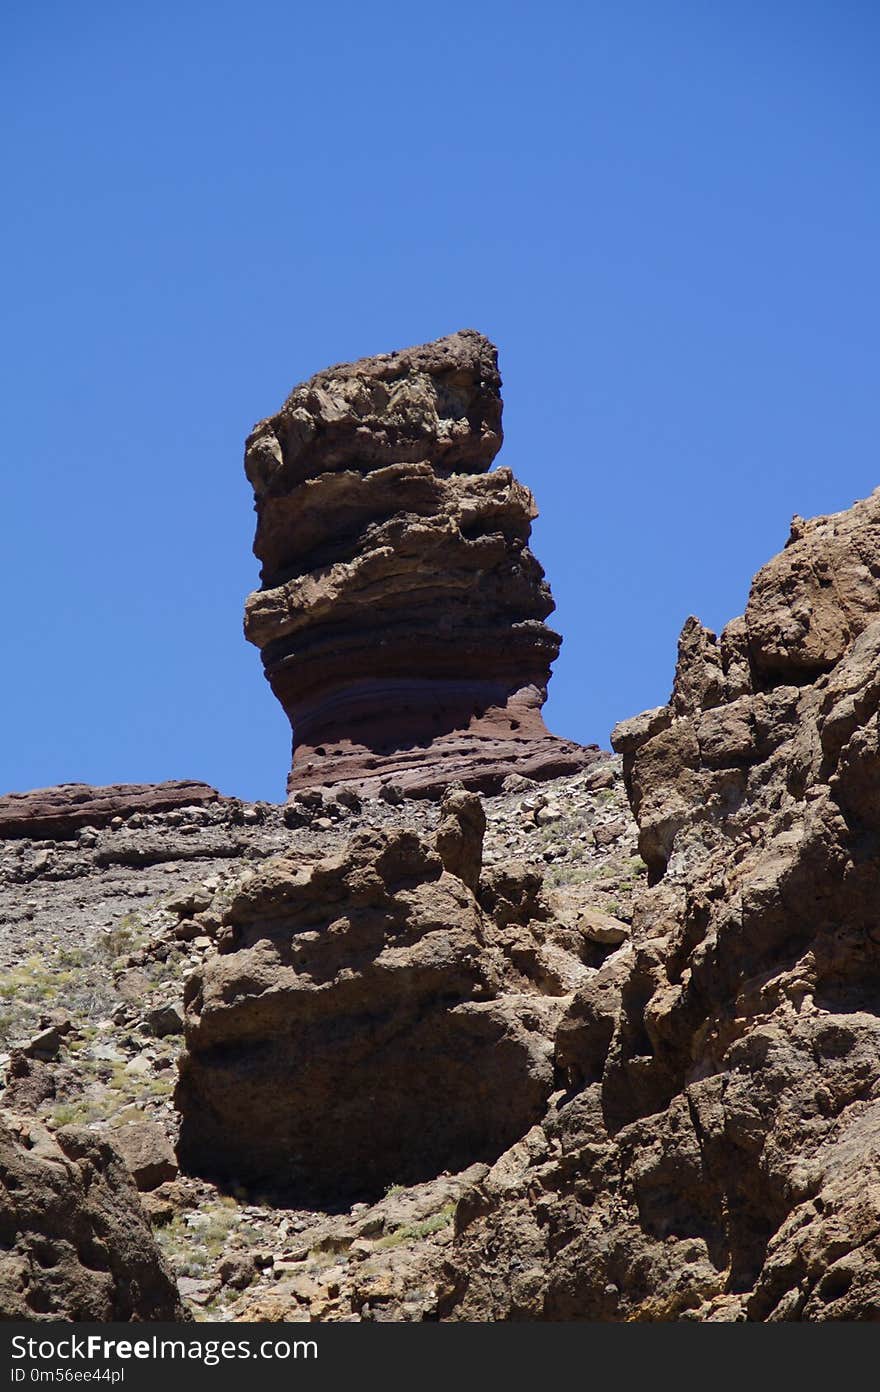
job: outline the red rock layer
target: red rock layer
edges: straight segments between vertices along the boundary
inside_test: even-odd
[[[23,838],[45,838],[62,839],[72,836],[83,826],[104,827],[116,816],[126,817],[135,813],[149,814],[169,811],[185,807],[202,806],[222,800],[217,790],[201,782],[177,780],[156,784],[125,784],[100,787],[76,783],[25,792],[14,792],[0,797],[0,839]]]

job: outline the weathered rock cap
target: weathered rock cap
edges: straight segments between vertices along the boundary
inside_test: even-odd
[[[118,816],[125,818],[135,813],[152,814],[188,807],[198,807],[221,801],[223,796],[215,789],[203,782],[177,780],[154,784],[123,784],[98,787],[78,782],[24,792],[13,792],[0,797],[0,839],[27,838],[65,839],[71,837],[83,826],[104,827]]]
[[[850,643],[880,611],[880,488],[847,510],[806,520],[795,515],[785,548],[758,572],[753,582],[744,617],[751,661],[761,684],[811,680],[830,669],[841,657]]]
[[[258,500],[266,493],[285,492],[310,477],[359,464],[365,472],[386,465],[430,459],[436,471],[485,472],[490,466],[502,443],[500,384],[496,348],[478,331],[466,329],[424,345],[329,367],[293,389],[279,413],[257,424],[246,445],[246,472]]]

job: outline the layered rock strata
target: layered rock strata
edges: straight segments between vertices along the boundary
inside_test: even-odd
[[[125,784],[102,787],[75,783],[0,796],[0,839],[29,838],[66,839],[75,836],[83,827],[104,828],[115,819],[169,812],[184,808],[205,807],[223,800],[217,790],[204,783],[178,780],[155,784]]]
[[[494,867],[482,884],[493,913],[484,912],[478,897],[484,817],[477,796],[451,788],[435,839],[406,831],[362,831],[335,857],[307,865],[294,854],[266,862],[232,899],[217,937],[221,951],[193,974],[186,987],[186,1043],[177,1095],[181,1118],[179,1154],[183,1166],[199,1173],[268,1183],[307,1200],[339,1202],[494,1158],[542,1116],[554,1081],[552,1036],[564,1002],[587,974],[592,945],[578,928],[549,922],[537,899],[541,878],[517,865]]]
[[[245,463],[258,517],[254,551],[262,563],[262,587],[246,601],[245,636],[260,648],[267,676],[293,727],[293,761],[289,790],[346,782],[369,794],[389,780],[415,795],[432,795],[454,780],[484,791],[495,791],[513,770],[534,778],[558,776],[584,766],[596,753],[549,735],[540,712],[561,639],[544,622],[554,606],[542,569],[527,546],[536,507],[531,493],[504,468],[488,473],[502,442],[500,381],[495,348],[476,331],[463,331],[424,346],[328,369],[295,389],[277,415],[258,424],[247,442]]]
[[[172,1321],[188,1318],[171,1275],[159,1251],[129,1173],[111,1145],[82,1128],[67,1128],[52,1135],[35,1119],[0,1112],[0,1319],[32,1321]]]
[[[880,494],[846,512],[794,525],[788,546],[754,580],[746,612],[717,638],[692,618],[683,632],[670,704],[621,725],[615,732],[653,881],[636,903],[632,943],[620,949],[580,988],[556,1035],[556,1062],[569,1083],[546,1117],[460,1201],[440,1317],[474,1319],[878,1320],[880,1311],[880,751]]]

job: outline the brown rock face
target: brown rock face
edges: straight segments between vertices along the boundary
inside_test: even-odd
[[[432,795],[455,779],[483,791],[495,790],[509,772],[551,778],[583,766],[595,753],[548,735],[540,712],[561,639],[543,623],[554,605],[541,568],[527,546],[535,505],[531,494],[506,468],[487,473],[502,443],[500,383],[495,348],[475,331],[464,331],[424,346],[329,369],[295,389],[277,415],[259,424],[248,440],[245,467],[254,490],[258,521],[254,549],[262,564],[262,588],[247,599],[244,632],[261,650],[267,677],[292,722],[294,751],[289,790],[346,782],[369,794],[389,779],[414,795]]]
[[[589,973],[577,951],[589,951],[581,935],[531,921],[538,886],[516,866],[487,885],[493,904],[503,893],[509,911],[503,923],[483,912],[476,895],[484,821],[477,797],[456,789],[447,794],[436,843],[408,831],[360,831],[339,855],[313,864],[282,857],[264,863],[232,901],[219,937],[227,949],[196,972],[186,987],[186,1044],[176,1101],[182,1114],[179,1156],[185,1170],[268,1183],[310,1202],[380,1194],[389,1184],[413,1182],[495,1157],[542,1116],[553,1085],[552,1037],[567,992]]]
[[[85,1129],[66,1128],[53,1136],[35,1120],[0,1114],[0,1319],[74,1321],[182,1320],[187,1318],[171,1276],[156,1245],[130,1176],[112,1147]]]
[[[151,1191],[167,1180],[173,1179],[177,1172],[177,1166],[171,1145],[161,1127],[147,1115],[128,1121],[113,1130],[111,1138],[113,1146],[122,1157],[139,1191]]]
[[[757,575],[745,614],[717,638],[692,619],[684,627],[671,703],[618,727],[612,741],[620,752],[653,881],[637,902],[632,939],[579,988],[557,1031],[556,1058],[570,1089],[460,1203],[441,1314],[451,1318],[798,1320],[880,1319],[880,772],[880,497],[876,494],[846,513],[795,525],[789,547]]]
[[[854,637],[877,616],[880,600],[880,495],[877,491],[847,511],[806,521],[796,516],[786,548],[755,577],[745,616],[745,628],[751,657],[759,682],[774,686],[790,681],[811,680],[830,669],[842,656]]]

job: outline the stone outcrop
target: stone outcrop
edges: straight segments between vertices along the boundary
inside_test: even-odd
[[[536,1126],[460,1201],[439,1314],[452,1319],[880,1320],[880,795],[880,494],[846,512],[807,523],[796,518],[788,547],[756,576],[746,611],[717,637],[691,618],[682,632],[673,693],[668,706],[626,722],[615,733],[653,882],[636,902],[632,937],[578,990],[557,1031],[556,1062],[568,1085]]]
[[[84,784],[69,784],[0,796],[0,839],[31,838],[68,839],[85,827],[104,828],[116,819],[138,814],[149,816],[185,808],[203,807],[223,801],[217,790],[204,783],[179,780],[155,784],[125,784],[100,787]]]
[[[51,1135],[38,1121],[0,1112],[0,1319],[35,1321],[169,1321],[187,1318],[172,1277],[160,1254],[130,1176],[113,1147],[85,1129],[68,1128]]]
[[[500,381],[495,348],[476,331],[463,331],[424,346],[328,369],[295,389],[277,415],[258,424],[247,442],[246,465],[258,517],[254,551],[262,563],[262,587],[246,601],[245,633],[261,650],[267,678],[292,722],[294,751],[289,790],[344,783],[371,794],[388,780],[414,795],[433,795],[455,780],[482,791],[497,791],[507,773],[551,778],[583,767],[596,753],[548,734],[540,711],[561,640],[544,622],[554,606],[542,569],[528,547],[534,498],[504,467],[488,473],[502,442]]]
[[[361,831],[337,856],[310,864],[293,854],[266,862],[232,899],[217,935],[221,950],[192,975],[186,987],[186,1046],[176,1098],[181,1115],[179,1154],[182,1166],[198,1173],[271,1184],[309,1201],[332,1201],[379,1194],[390,1184],[409,1183],[494,1158],[542,1116],[554,1084],[553,1033],[565,999],[590,972],[585,962],[593,949],[579,931],[556,923],[538,902],[541,880],[517,864],[495,867],[485,878],[486,913],[477,899],[484,818],[477,796],[455,788],[448,790],[435,840],[407,831]]]

